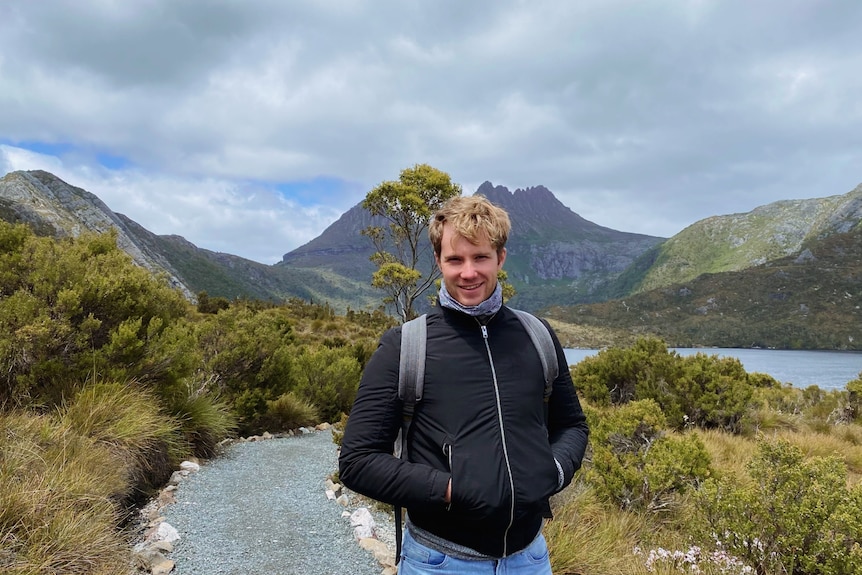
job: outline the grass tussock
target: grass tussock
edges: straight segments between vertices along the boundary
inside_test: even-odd
[[[267,411],[262,421],[263,426],[268,430],[273,432],[282,431],[315,424],[319,419],[318,412],[313,403],[293,393],[289,392],[272,401],[267,401]]]
[[[639,541],[645,523],[639,515],[627,512],[602,504],[590,489],[574,484],[570,489],[575,490],[574,494],[555,511],[555,518],[548,523],[544,531],[549,543],[553,572],[558,575],[584,575],[605,573],[628,574],[646,573],[642,561],[635,556],[633,551]]]
[[[116,529],[119,518],[117,505],[106,495],[105,482],[113,489],[121,489],[124,483],[122,475],[112,471],[113,459],[110,451],[90,438],[81,436],[55,417],[18,413],[0,415],[0,571],[11,575],[64,574],[127,575],[129,571],[129,547]]]
[[[160,410],[158,401],[148,390],[137,388],[131,384],[110,383],[94,383],[85,387],[68,403],[60,411],[60,421],[79,434],[110,450],[128,476],[122,490],[111,494],[120,501],[137,496],[131,489],[152,488],[166,481],[186,447],[181,440],[180,425],[174,418],[168,417]]]
[[[697,434],[706,448],[711,460],[713,470],[720,476],[739,476],[745,472],[745,465],[753,456],[757,448],[757,442],[753,439],[716,430],[697,430]]]
[[[189,448],[199,457],[210,458],[216,455],[219,442],[223,439],[233,434],[236,428],[236,418],[232,415],[228,405],[215,399],[204,393],[203,388],[198,389],[188,386],[180,396],[173,398],[170,407],[170,411],[179,423],[181,434]]]

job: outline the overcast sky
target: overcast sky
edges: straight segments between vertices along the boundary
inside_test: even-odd
[[[745,212],[773,201],[842,195],[862,182],[862,2],[813,0],[337,0],[3,0],[0,4],[0,175],[19,169],[44,169],[99,196],[109,207],[159,234],[178,234],[201,247],[268,263],[315,237],[381,181],[396,179],[402,169],[423,162],[445,171],[470,194],[485,180],[514,189],[543,185],[580,216],[612,229],[669,237],[706,216]]]

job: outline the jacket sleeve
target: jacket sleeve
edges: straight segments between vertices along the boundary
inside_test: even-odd
[[[571,482],[575,473],[581,466],[587,448],[589,432],[586,418],[574,388],[564,351],[553,329],[548,327],[555,345],[560,372],[554,383],[548,406],[548,425],[549,439],[554,457],[563,469],[564,480],[561,489]]]
[[[443,505],[449,474],[426,465],[401,460],[393,455],[393,448],[402,420],[402,403],[398,397],[398,380],[401,327],[386,332],[365,368],[343,437],[339,459],[339,474],[341,482],[350,489],[379,501],[404,507],[424,506],[438,504]]]

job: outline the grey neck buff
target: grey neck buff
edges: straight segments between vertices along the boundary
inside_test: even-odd
[[[485,317],[495,315],[501,308],[503,303],[502,294],[502,288],[501,283],[497,282],[495,289],[489,298],[475,306],[465,306],[460,303],[450,296],[443,281],[437,296],[441,306],[467,314],[474,317]]]

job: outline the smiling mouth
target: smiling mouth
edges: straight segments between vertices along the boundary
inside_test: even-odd
[[[481,284],[476,284],[465,286],[460,286],[460,290],[461,289],[468,291],[471,291],[479,288],[483,284],[479,283]]]

